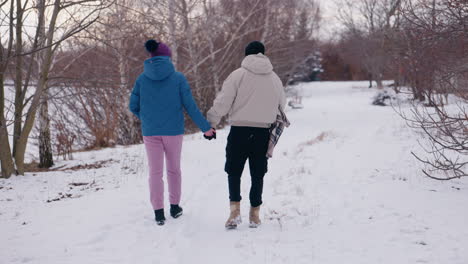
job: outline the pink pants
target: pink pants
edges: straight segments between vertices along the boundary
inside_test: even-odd
[[[154,210],[156,210],[164,208],[164,183],[163,178],[164,156],[166,160],[167,174],[167,178],[169,190],[169,198],[170,204],[179,204],[181,195],[181,175],[180,164],[183,135],[179,135],[175,136],[145,136],[143,137],[147,153],[149,169],[149,178],[150,200]]]

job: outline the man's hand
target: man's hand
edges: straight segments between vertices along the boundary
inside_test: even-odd
[[[216,139],[216,130],[213,128],[211,128],[211,129],[205,132],[204,134],[204,138],[209,140]]]

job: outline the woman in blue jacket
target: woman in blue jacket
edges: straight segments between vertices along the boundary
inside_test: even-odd
[[[183,108],[207,137],[212,137],[215,132],[200,112],[192,96],[188,82],[182,73],[175,71],[174,66],[171,61],[171,49],[163,43],[159,43],[154,40],[150,40],[145,43],[146,49],[152,57],[144,61],[144,71],[137,79],[133,90],[131,94],[129,108],[141,121],[141,125],[144,142],[147,153],[149,168],[149,176],[150,198],[155,214],[155,219],[158,225],[163,225],[165,221],[164,208],[164,188],[163,175],[164,157],[166,161],[168,186],[169,187],[170,213],[172,217],[176,218],[182,215],[182,209],[179,205],[181,196],[181,174],[180,165],[181,153],[184,130],[184,119]]]

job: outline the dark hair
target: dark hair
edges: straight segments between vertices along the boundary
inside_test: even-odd
[[[155,52],[158,48],[159,47],[159,43],[153,39],[148,40],[145,44],[145,47],[147,51],[151,53]]]
[[[265,48],[263,44],[259,41],[253,41],[248,44],[245,49],[245,56],[252,55],[252,54],[256,54],[260,53],[265,54]]]

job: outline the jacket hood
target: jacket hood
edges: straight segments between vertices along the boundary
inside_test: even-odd
[[[268,74],[272,72],[273,68],[273,67],[268,57],[260,53],[259,54],[251,55],[246,56],[243,60],[241,66],[251,72],[255,74]]]
[[[145,60],[144,65],[144,69],[143,74],[150,79],[155,80],[163,80],[167,78],[173,73],[175,72],[175,69],[172,62],[171,63],[170,57],[166,56],[158,56]]]

